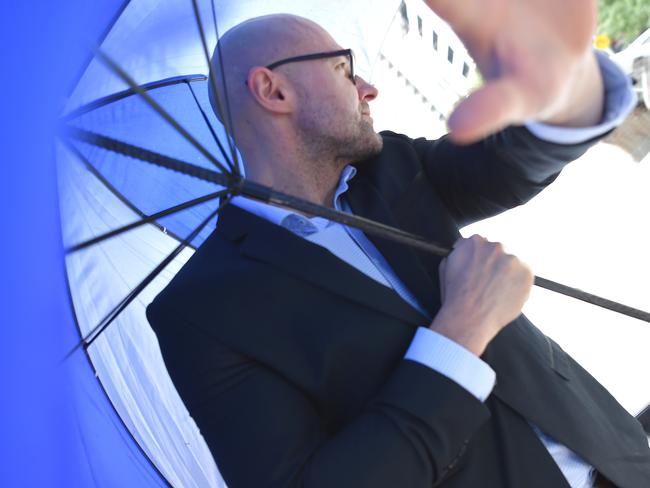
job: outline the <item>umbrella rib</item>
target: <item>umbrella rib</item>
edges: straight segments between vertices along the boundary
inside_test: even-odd
[[[450,252],[447,248],[427,241],[420,237],[396,228],[358,216],[342,212],[276,191],[271,188],[240,177],[229,176],[204,168],[108,137],[77,128],[71,127],[67,133],[74,138],[93,145],[178,172],[227,187],[231,189],[236,188],[237,192],[260,201],[319,216],[347,225],[352,225],[371,234],[405,243],[417,248],[445,257]]]
[[[224,159],[230,170],[237,174],[238,170],[238,167],[233,165],[233,163],[226,153],[224,148],[206,114],[198,99],[194,90],[191,83],[187,82],[187,85],[200,112],[205,123],[213,137]]]
[[[150,215],[129,224],[120,227],[70,247],[66,250],[66,254],[70,254],[102,242],[108,239],[112,238],[141,226],[145,224],[152,223],[159,219],[216,199],[220,198],[230,191],[227,189],[223,189],[174,206]]]
[[[190,176],[198,178],[205,181],[228,187],[237,185],[230,182],[233,178],[231,175],[219,173],[215,171],[192,164],[137,146],[112,138],[100,135],[87,130],[74,127],[66,127],[64,133],[73,138],[100,148],[121,154],[159,166]]]
[[[339,211],[288,195],[240,177],[224,175],[103,136],[79,129],[71,129],[72,136],[89,143],[163,166],[170,169],[228,187],[234,186],[239,193],[259,201],[318,216],[346,225],[352,226],[370,234],[404,244],[417,249],[443,257],[451,253],[450,249],[405,231],[368,219]],[[535,276],[535,285],[563,295],[578,299],[646,322],[650,322],[650,313],[621,304],[541,277]]]
[[[222,76],[222,82],[226,107],[226,112],[223,111],[222,105],[219,99],[217,82],[213,70],[211,69],[210,56],[208,51],[206,35],[203,26],[198,5],[196,0],[192,0],[193,11],[199,34],[201,40],[202,48],[208,68],[208,72],[209,82],[213,89],[215,102],[220,113],[223,114],[223,124],[231,153],[231,158],[234,162],[234,173],[238,175],[240,172],[237,152],[233,144],[233,139],[231,136],[234,132],[231,115],[229,101],[227,93],[227,84],[224,76]],[[213,11],[213,17],[215,21],[215,34],[217,41],[217,48],[219,52],[220,70],[224,73],[221,51],[219,41],[219,35],[215,17]]]
[[[224,207],[229,202],[229,198],[225,198],[221,203],[217,209],[210,213],[210,215],[188,236],[161,262],[130,292],[87,334],[73,348],[64,358],[65,361],[81,347],[88,349],[92,344],[115,320],[124,309],[154,280],[171,261],[177,257],[180,253],[205,227]]]
[[[104,385],[99,378],[96,368],[87,350],[85,352],[86,360],[94,375],[101,390],[116,414],[120,422],[145,458],[149,460],[151,464],[159,475],[168,488],[174,488],[168,481],[151,459],[149,455],[139,444],[123,420],[119,415],[118,410],[108,394]],[[79,336],[81,336],[81,329],[78,315],[75,309],[74,300],[71,287],[70,278],[66,272],[65,277],[65,283],[66,293],[74,324]],[[67,359],[69,355],[66,355],[59,365]],[[70,354],[77,350],[79,345],[72,350]]]
[[[85,104],[64,115],[61,120],[63,122],[68,122],[85,114],[109,104],[113,103],[137,94],[133,89],[130,88],[105,96]],[[191,83],[197,81],[204,81],[208,78],[202,74],[194,74],[192,75],[177,76],[139,85],[143,91],[150,91],[171,86],[182,83]]]
[[[197,140],[177,121],[129,76],[120,66],[103,52],[99,47],[95,47],[95,53],[99,59],[133,90],[144,99],[146,103],[175,129],[184,138],[211,162],[219,169],[225,173],[229,173],[225,166],[221,163]]]
[[[80,150],[68,141],[64,139],[63,142],[69,150],[75,154],[75,155],[84,165],[110,192],[130,209],[142,218],[147,216],[131,202],[100,173],[81,152]],[[166,234],[180,242],[183,238],[168,230]],[[158,226],[161,231],[163,226]]]

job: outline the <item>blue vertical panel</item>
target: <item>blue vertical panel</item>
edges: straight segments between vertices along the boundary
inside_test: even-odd
[[[2,111],[0,177],[0,284],[0,479],[3,486],[21,487],[164,486],[164,482],[142,454],[109,404],[83,352],[79,351],[61,366],[61,358],[78,338],[66,287],[60,240],[53,149],[55,120],[67,93],[87,58],[86,39],[97,39],[121,6],[121,2],[69,0],[65,2],[12,2],[2,5],[0,37],[3,65],[0,87]]]

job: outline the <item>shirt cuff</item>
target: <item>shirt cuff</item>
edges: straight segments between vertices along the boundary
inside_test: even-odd
[[[494,387],[496,379],[496,374],[490,366],[478,357],[450,339],[426,327],[418,327],[410,346],[405,355],[405,359],[411,360],[424,365],[445,376],[458,384],[482,402],[488,397]]]
[[[578,144],[603,135],[620,124],[634,108],[637,102],[637,98],[632,86],[631,80],[614,61],[610,59],[602,52],[596,51],[596,55],[603,78],[605,90],[605,106],[602,120],[600,124],[590,127],[573,128],[549,125],[539,122],[529,122],[525,124],[527,129],[538,138],[550,142],[560,144]]]

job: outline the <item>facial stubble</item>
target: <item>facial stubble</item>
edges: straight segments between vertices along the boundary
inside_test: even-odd
[[[360,113],[356,120],[344,124],[336,114],[331,112],[315,114],[311,111],[305,111],[300,118],[298,136],[310,158],[315,161],[332,161],[338,166],[357,162],[379,155],[383,146],[383,141],[380,135],[375,132],[371,122],[363,118]]]

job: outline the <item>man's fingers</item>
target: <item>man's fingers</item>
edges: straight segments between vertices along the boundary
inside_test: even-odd
[[[484,32],[493,32],[497,27],[499,20],[502,19],[504,10],[508,3],[503,0],[465,0],[461,1],[453,0],[425,0],[425,3],[441,18],[446,21],[457,35],[465,42],[473,38],[482,37]]]
[[[444,258],[439,265],[439,276],[440,292],[441,302],[445,303],[444,302],[446,294],[445,291],[446,286],[445,281],[446,274],[447,258]]]
[[[527,105],[525,97],[516,81],[511,78],[504,78],[490,81],[461,102],[452,113],[448,121],[451,139],[455,142],[461,144],[473,143],[514,123],[521,123],[527,118],[526,109]]]
[[[472,16],[478,16],[481,10],[478,2],[474,0],[472,1],[460,2],[453,0],[425,0],[425,2],[437,15],[448,23],[457,34],[460,28],[471,25]]]

